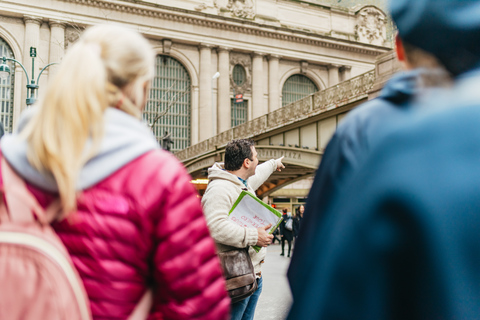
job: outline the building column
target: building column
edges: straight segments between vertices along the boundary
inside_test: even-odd
[[[39,52],[40,32],[40,26],[42,22],[42,18],[38,17],[30,16],[24,16],[25,28],[25,39],[23,55],[23,64],[28,74],[28,76],[32,81],[32,59],[30,56],[30,48],[33,47],[37,49],[37,57]],[[26,86],[27,82],[22,82],[24,83],[22,93],[22,111],[26,106],[27,90]],[[38,64],[35,68],[35,81],[38,76]],[[34,61],[39,63],[39,58]]]
[[[252,118],[254,119],[268,113],[268,107],[264,103],[264,97],[263,74],[263,60],[264,54],[256,52],[254,52],[252,62]]]
[[[274,55],[270,55],[269,58],[269,101],[268,112],[271,112],[279,108],[279,87],[278,89],[279,83],[279,75],[278,77],[279,69],[279,56]]]
[[[200,80],[199,85],[200,89],[199,96],[199,141],[205,140],[213,136],[213,126],[212,85],[212,73],[211,62],[212,58],[211,54],[212,50],[212,46],[210,45],[201,44],[199,48],[200,50],[200,68],[199,66],[200,74],[199,78]]]
[[[65,54],[65,31],[66,23],[61,21],[53,20],[49,20],[50,28],[50,34],[49,63],[60,63],[63,58]],[[55,75],[58,69],[59,65],[52,65],[44,72],[48,71],[49,78],[54,75]]]
[[[230,89],[230,78],[229,74],[230,64],[230,56],[229,51],[232,49],[224,47],[220,47],[218,50],[218,68],[220,75],[217,81],[218,86],[217,97],[217,123],[216,125],[218,130],[217,133],[223,132],[231,128],[231,112]]]
[[[346,81],[344,80],[349,80],[351,77],[351,71],[352,67],[350,66],[344,66],[343,69],[343,73],[344,79],[342,80]]]
[[[329,65],[328,68],[329,83],[329,87],[331,87],[339,83],[339,67],[335,65]]]

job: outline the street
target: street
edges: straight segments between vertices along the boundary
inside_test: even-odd
[[[263,285],[263,290],[260,296],[257,306],[254,319],[257,320],[282,320],[286,318],[292,301],[290,290],[286,276],[287,271],[290,259],[285,256],[280,256],[281,250],[281,246],[277,243],[268,247],[265,262],[262,267]],[[287,248],[287,244],[285,244],[285,249]]]

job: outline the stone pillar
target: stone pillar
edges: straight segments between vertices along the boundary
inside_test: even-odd
[[[223,47],[218,48],[218,68],[220,76],[217,80],[218,87],[217,96],[217,134],[227,130],[231,128],[231,112],[230,89],[230,79],[229,74],[230,60],[230,56],[229,52],[231,49]]]
[[[269,55],[269,81],[268,79],[269,86],[269,101],[268,112],[272,112],[280,107],[279,102],[279,75],[278,77],[279,69],[279,56],[273,55]]]
[[[28,74],[29,79],[32,80],[32,59],[30,56],[30,48],[34,46],[37,50],[37,57],[39,53],[40,31],[40,26],[42,22],[42,18],[38,17],[28,16],[24,16],[25,26],[25,39],[23,55],[23,64]],[[25,100],[27,96],[26,82],[22,82],[24,88],[22,91],[22,111],[26,106]],[[35,82],[38,75],[39,70],[37,64],[35,67]],[[39,59],[36,59],[34,63],[39,64]]]
[[[339,83],[339,67],[335,65],[331,65],[328,67],[329,83],[329,87],[333,86]]]
[[[252,70],[252,118],[254,119],[268,113],[268,107],[265,105],[264,100],[263,72],[263,60],[264,54],[256,52],[253,53]]]
[[[49,63],[60,63],[63,58],[65,54],[65,31],[66,23],[61,21],[54,20],[50,20],[49,25],[50,23],[50,28],[51,32],[50,34]],[[48,71],[49,78],[57,73],[58,65],[52,65],[44,72]]]
[[[350,66],[346,66],[342,67],[344,68],[344,80],[347,80],[351,78],[351,71],[352,67]]]
[[[212,118],[213,114],[212,97],[212,77],[211,58],[212,46],[203,44],[200,44],[200,67],[199,98],[199,141],[205,140],[213,136],[213,123]]]

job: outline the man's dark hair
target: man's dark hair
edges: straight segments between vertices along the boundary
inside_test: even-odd
[[[250,147],[254,146],[254,141],[249,139],[238,139],[232,141],[227,144],[225,152],[225,161],[224,166],[226,170],[231,171],[235,171],[240,169],[245,159],[247,158],[253,161],[252,156],[253,158],[252,148]]]

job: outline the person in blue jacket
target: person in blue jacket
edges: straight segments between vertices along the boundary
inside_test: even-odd
[[[295,295],[288,319],[480,319],[480,76],[480,0],[395,0],[390,3],[392,16],[404,40],[435,55],[455,78],[455,87],[419,103],[425,108],[393,125],[394,129],[376,144],[345,186],[341,195],[337,194],[328,210],[317,234],[312,237],[307,249],[312,251],[304,271],[309,280]]]
[[[397,36],[396,41],[396,47],[397,55],[405,70],[394,75],[386,84],[377,98],[365,103],[351,111],[339,126],[326,148],[309,195],[302,229],[298,236],[296,249],[288,273],[289,282],[294,296],[303,288],[304,283],[310,281],[303,272],[309,257],[312,253],[312,248],[308,245],[319,231],[321,225],[325,219],[325,213],[335,195],[341,193],[343,187],[363,161],[370,151],[375,142],[392,129],[390,124],[410,115],[412,101],[422,92],[428,88],[446,86],[449,82],[449,75],[433,56],[416,47],[406,44]]]

